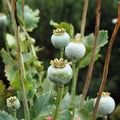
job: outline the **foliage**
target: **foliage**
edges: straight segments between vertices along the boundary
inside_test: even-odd
[[[24,14],[25,18],[23,20],[22,15],[21,6],[21,1],[19,0],[17,3],[17,9],[18,13],[17,16],[19,24],[20,29],[19,30],[20,44],[21,50],[22,64],[23,82],[26,91],[25,95],[27,96],[27,101],[29,105],[30,115],[30,117],[34,120],[44,120],[50,117],[54,118],[54,114],[56,110],[56,107],[58,95],[56,92],[54,84],[49,81],[46,74],[46,70],[44,68],[43,62],[46,62],[44,61],[40,61],[38,56],[37,55],[42,49],[42,48],[35,46],[35,41],[36,42],[34,38],[30,36],[28,32],[35,32],[33,31],[38,25],[38,23],[40,18],[39,13],[41,12],[37,9],[33,10],[27,5],[24,6]],[[6,33],[6,49],[3,48],[0,53],[1,53],[2,60],[5,66],[5,73],[6,77],[10,84],[13,88],[16,96],[17,96],[20,101],[22,106],[22,98],[21,84],[19,80],[19,73],[18,69],[19,67],[17,63],[18,59],[17,55],[18,55],[16,38],[14,34]],[[91,115],[93,110],[93,103],[94,99],[93,98],[85,100],[83,107],[79,109],[79,102],[81,98],[81,95],[77,95],[76,94],[74,103],[75,105],[75,115],[74,120],[78,120],[79,117],[82,120],[90,120]],[[90,62],[90,58],[92,51],[92,47],[94,39],[94,34],[92,33],[85,36],[83,42],[86,48],[86,54],[82,59],[78,60],[75,67],[79,69],[81,69],[89,66]],[[71,92],[67,91],[64,95],[60,106],[59,120],[71,120],[72,116],[72,112],[71,108],[72,98]],[[74,38],[76,34],[76,26],[80,24],[78,22],[74,25],[73,25],[67,22],[55,22],[53,21],[51,16],[50,26],[51,25],[55,28],[65,28],[71,38]],[[101,48],[105,46],[107,44],[108,40],[108,32],[105,30],[101,30],[99,31],[97,47],[94,61],[97,61],[102,55],[100,52]],[[0,119],[11,120],[13,120],[13,113],[9,112],[1,111],[0,114]],[[47,5],[46,5],[44,0],[40,2],[42,2],[46,8],[52,8],[53,4],[53,3],[57,5],[58,5],[56,1],[52,2],[50,0]],[[59,5],[64,6],[64,2],[70,3],[68,5],[72,8],[73,1],[61,1],[59,0]],[[0,81],[0,85],[2,86],[0,93],[0,96],[3,96],[5,93],[5,87]],[[24,115],[18,112],[17,111],[17,115],[19,119],[23,119]],[[57,9],[54,10],[50,9],[47,14],[54,12],[53,13],[57,11]],[[79,7],[78,4],[79,3],[75,4],[76,10],[75,8],[73,12],[75,12],[78,7]],[[5,102],[6,96],[2,98],[4,99],[0,99],[2,102],[2,104],[4,100]],[[56,16],[56,21],[59,21],[59,16]],[[80,15],[78,16],[74,14],[76,20]],[[23,106],[22,108],[21,106],[20,111],[23,111]],[[44,7],[40,8],[44,10]],[[61,11],[61,13],[63,12],[65,11]],[[71,63],[71,61],[68,62]]]

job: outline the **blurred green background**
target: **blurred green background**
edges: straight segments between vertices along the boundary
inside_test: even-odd
[[[38,55],[40,60],[44,61],[45,70],[49,64],[49,61],[57,56],[58,50],[53,47],[50,41],[51,33],[52,35],[52,30],[54,29],[50,24],[50,20],[52,20],[59,23],[60,22],[64,21],[70,23],[74,26],[75,30],[75,34],[76,33],[80,32],[80,27],[82,15],[84,0],[25,0],[25,3],[29,5],[33,10],[38,9],[40,10],[40,20],[37,28],[31,33],[30,34],[32,37],[36,39],[36,45],[44,48]],[[120,86],[119,88],[120,80],[120,33],[118,33],[118,34],[113,47],[111,59],[109,68],[108,79],[107,84],[105,90],[111,92],[111,95],[115,100],[117,104],[120,102]],[[115,25],[112,23],[112,19],[117,17],[117,8],[118,4],[116,3],[120,0],[102,0],[101,9],[101,14],[100,29],[108,30],[109,40],[110,38],[112,33]],[[99,87],[101,81],[104,63],[106,53],[108,45],[108,43],[101,51],[102,56],[95,64],[92,80],[88,94],[91,97],[95,97]],[[87,35],[93,32],[95,28],[96,12],[97,1],[95,0],[90,0],[89,2],[88,9],[86,25],[85,35]],[[88,67],[85,68],[80,70],[79,75],[77,87],[77,92],[79,95],[82,91],[85,79],[86,79],[86,75],[88,68]],[[0,67],[1,65],[0,72],[0,79],[3,80],[6,85],[8,85],[4,72],[4,66],[2,62],[2,59],[0,57]],[[0,49],[4,47],[3,32],[3,31],[0,27]],[[4,12],[7,11],[6,6],[3,6],[3,2],[1,0],[0,2],[0,12]],[[9,28],[6,29],[9,31]]]

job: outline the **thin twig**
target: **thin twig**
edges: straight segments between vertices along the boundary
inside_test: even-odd
[[[12,0],[11,6],[12,10],[11,15],[12,13],[12,20],[14,27],[14,31],[16,39],[17,45],[17,58],[18,70],[18,74],[19,76],[21,89],[22,93],[23,103],[24,107],[25,117],[26,120],[30,120],[29,111],[27,101],[25,89],[24,83],[24,79],[25,79],[22,71],[23,71],[22,65],[21,50],[20,41],[18,29],[17,22],[16,18],[17,20],[15,13],[16,15],[16,0]]]
[[[95,106],[92,116],[91,120],[95,120],[96,115],[98,108],[99,103],[101,96],[106,84],[107,80],[108,71],[110,59],[112,48],[114,42],[120,26],[120,1],[118,4],[118,21],[115,26],[114,30],[111,37],[108,48],[105,61],[104,67],[102,80],[99,90],[98,95]]]
[[[9,1],[10,0],[6,0],[6,4],[11,14],[11,5]]]
[[[96,51],[96,47],[98,39],[99,28],[100,22],[100,14],[101,4],[101,0],[98,0],[97,6],[96,17],[96,21],[95,32],[94,41],[93,45],[91,58],[90,63],[90,64],[87,75],[84,87],[82,94],[82,98],[80,104],[80,108],[82,106],[84,101],[87,94],[90,83],[93,70],[94,64],[94,60]]]
[[[85,28],[86,21],[86,17],[87,13],[88,5],[89,0],[84,0],[84,5],[82,17],[81,28],[81,40],[84,36]]]

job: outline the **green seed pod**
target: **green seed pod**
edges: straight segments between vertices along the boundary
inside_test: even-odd
[[[110,96],[109,97],[110,93],[108,92],[104,92],[103,91],[102,96],[99,103],[98,109],[98,113],[103,114],[101,115],[106,115],[110,114],[114,111],[115,107],[115,103],[114,99]],[[97,98],[95,98],[94,102],[94,106],[95,105]]]
[[[13,97],[9,97],[7,100],[7,107],[10,108],[19,109],[20,107],[20,103],[17,97],[15,96]]]
[[[60,49],[62,49],[66,47],[70,41],[70,37],[68,33],[66,33],[64,28],[59,28],[53,31],[53,35],[51,37],[51,41],[54,47]]]
[[[53,59],[55,60],[51,61],[51,65],[48,69],[48,73],[47,71],[48,75],[48,78],[53,82],[61,86],[66,84],[69,83],[72,77],[72,73],[73,74],[71,66],[68,64],[67,65],[67,60],[63,60],[61,57],[58,61],[58,59]]]
[[[85,55],[86,51],[86,49],[83,43],[76,39],[75,39],[69,43],[66,47],[65,49],[65,53],[68,58],[72,60],[77,60],[81,58]]]

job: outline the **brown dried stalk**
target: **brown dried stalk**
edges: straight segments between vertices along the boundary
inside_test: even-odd
[[[97,43],[98,39],[99,28],[100,22],[100,12],[101,4],[101,0],[98,0],[97,6],[96,17],[96,21],[95,32],[94,41],[93,45],[91,58],[90,63],[90,64],[87,75],[84,87],[82,94],[82,98],[80,102],[80,107],[82,107],[84,101],[87,94],[90,83],[93,70],[94,65],[94,61],[96,50]]]
[[[98,108],[99,103],[101,96],[106,84],[107,80],[108,71],[110,59],[112,48],[114,42],[120,26],[120,1],[118,4],[118,20],[116,24],[113,32],[110,40],[107,52],[104,66],[103,75],[101,84],[99,90],[98,95],[95,106],[91,119],[91,120],[95,120],[96,115]]]
[[[82,18],[81,27],[81,39],[83,39],[84,35],[85,28],[86,18],[87,13],[88,5],[89,0],[84,0],[84,5]]]
[[[22,64],[23,64],[22,61],[21,50],[20,41],[18,29],[17,23],[18,25],[17,21],[17,17],[16,4],[16,0],[12,0],[11,7],[11,11],[12,21],[14,26],[12,27],[14,27],[14,31],[17,44],[17,60],[18,68],[18,72],[20,83],[22,95],[24,109],[25,117],[26,120],[30,120],[29,109],[28,107],[26,94],[25,90],[24,81],[25,77],[23,73],[24,69],[23,71]]]

